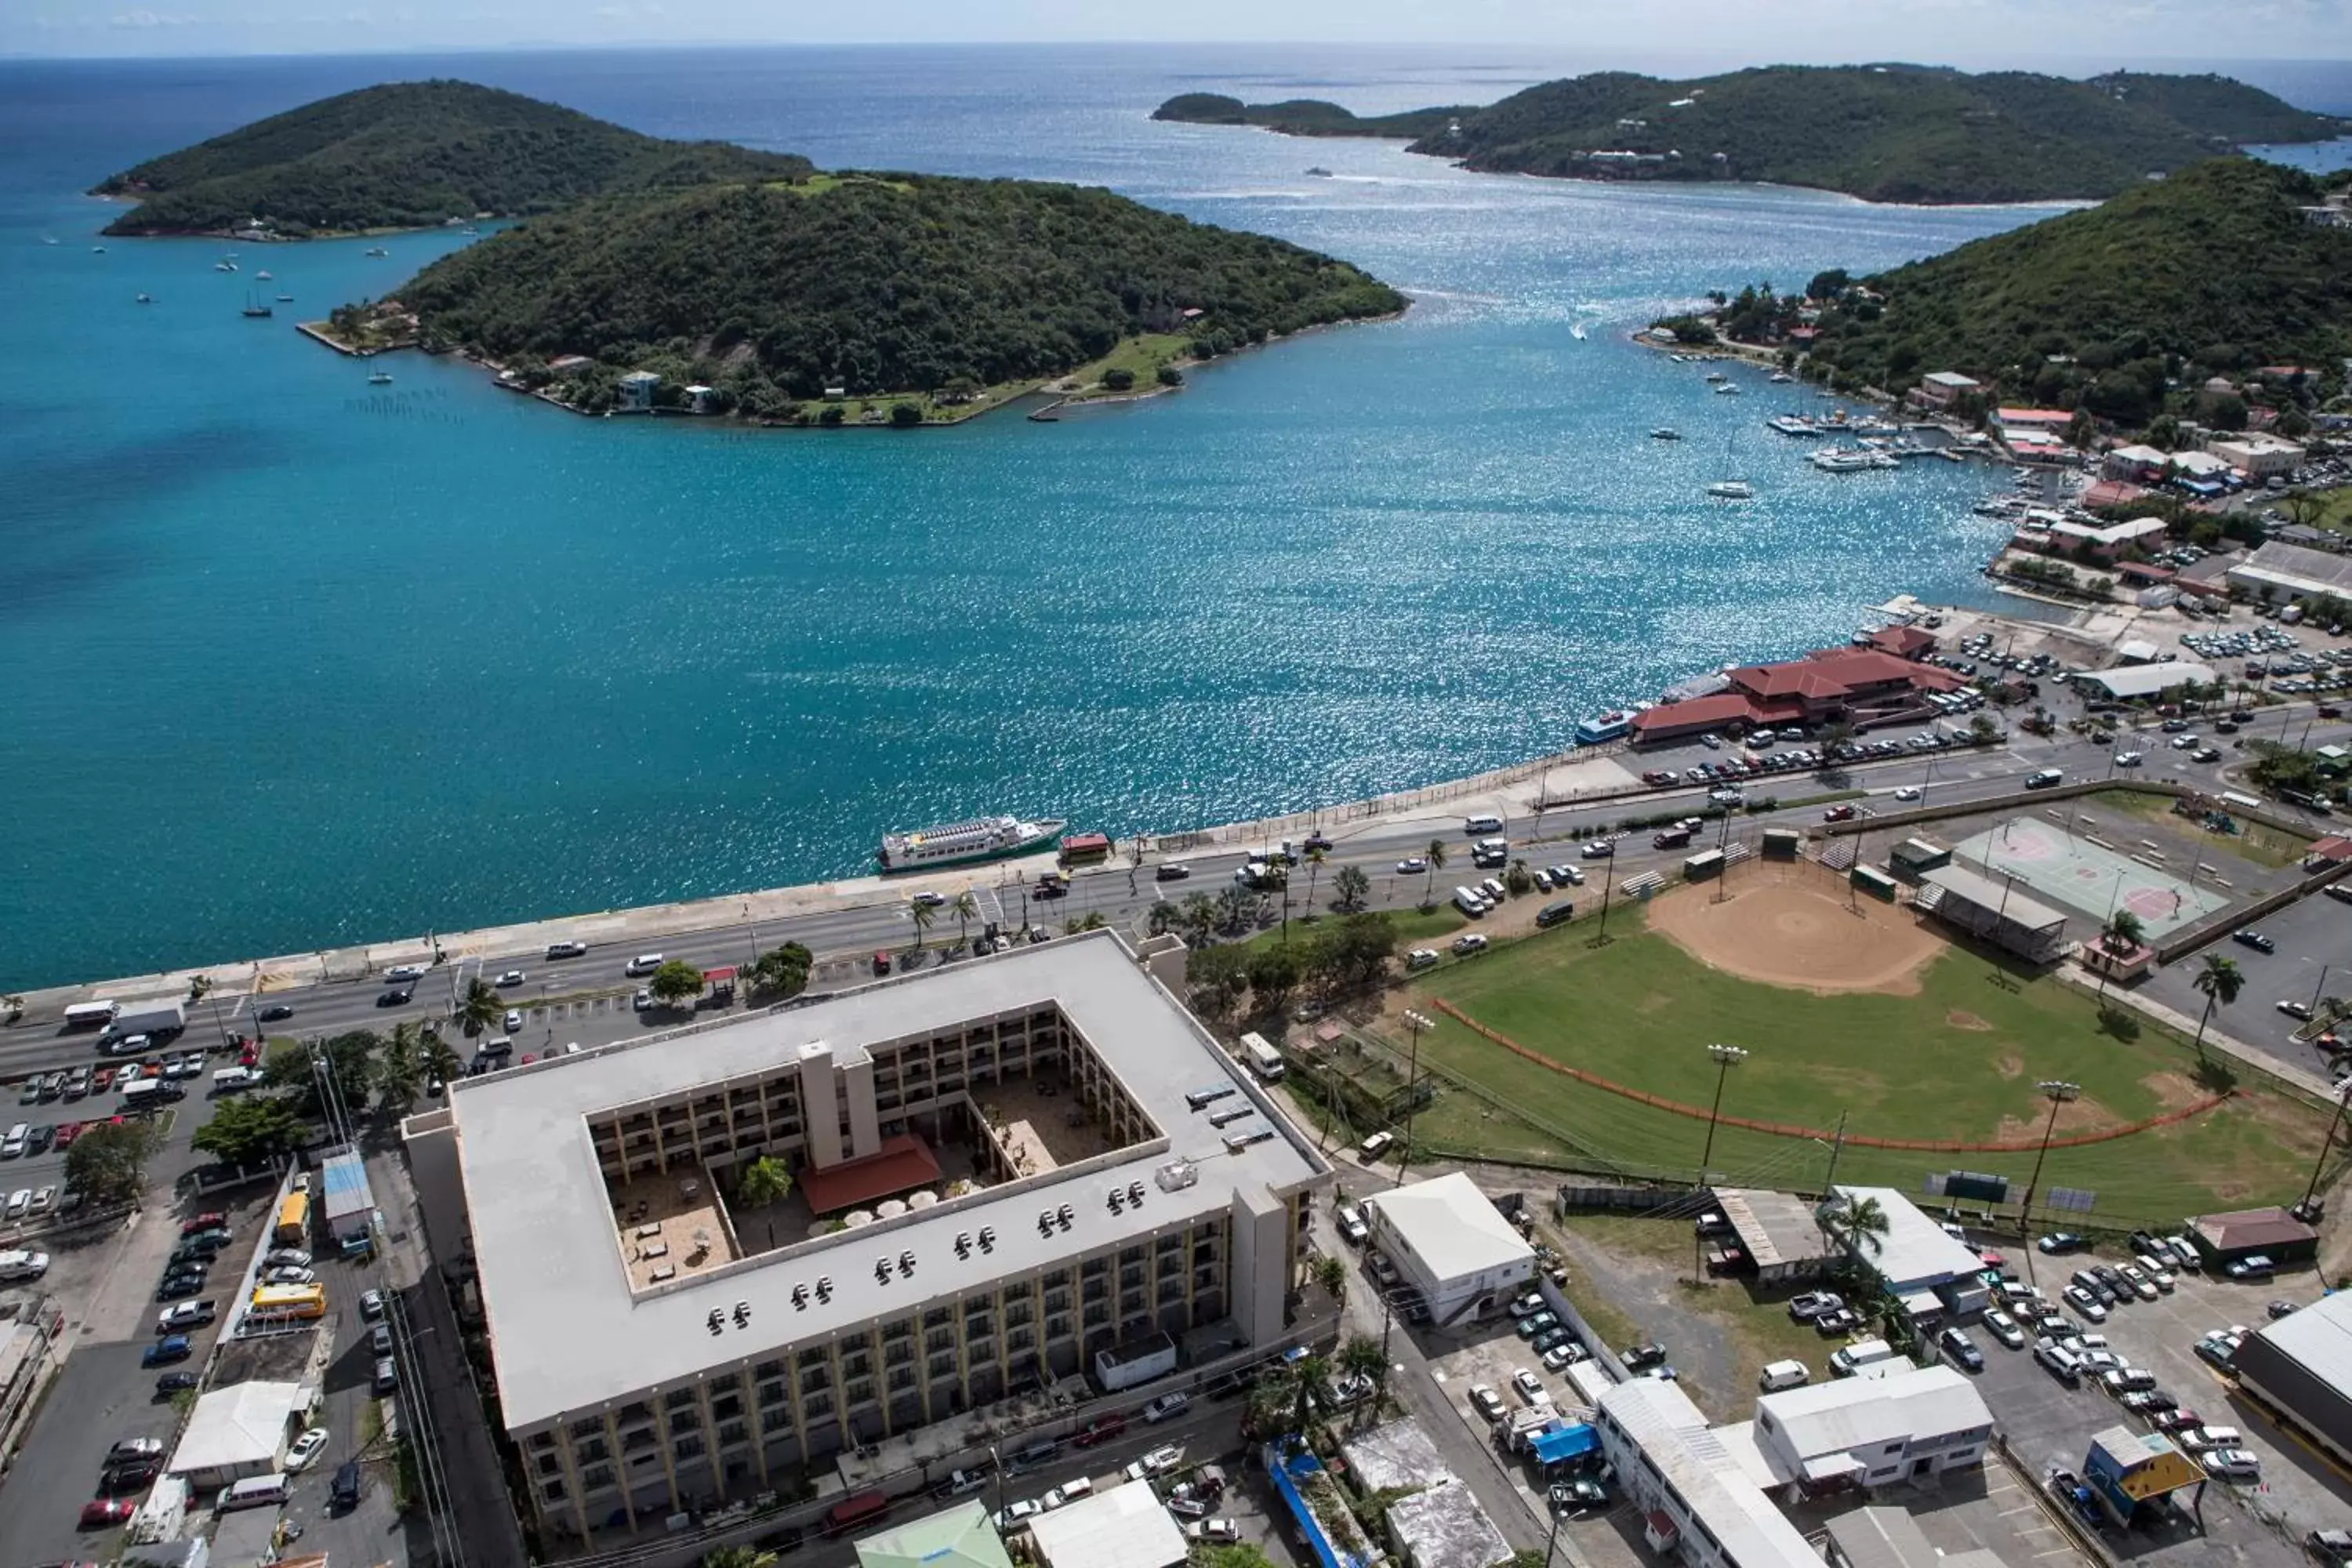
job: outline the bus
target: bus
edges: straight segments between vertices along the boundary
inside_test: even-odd
[[[279,1206],[276,1226],[276,1238],[282,1244],[292,1246],[299,1245],[306,1238],[310,1200],[307,1191],[295,1191],[288,1194]]]
[[[63,1020],[68,1029],[80,1029],[104,1026],[113,1023],[119,1012],[119,1005],[111,1001],[102,1000],[68,1005],[63,1011]]]
[[[835,1537],[871,1525],[880,1524],[887,1518],[890,1509],[890,1500],[886,1493],[877,1490],[856,1495],[832,1506],[822,1518],[822,1532],[828,1537]]]
[[[1285,1074],[1285,1065],[1282,1058],[1273,1046],[1257,1033],[1244,1033],[1240,1039],[1240,1053],[1244,1061],[1261,1079],[1269,1082],[1280,1079]]]
[[[326,1310],[326,1292],[322,1286],[312,1284],[301,1286],[260,1286],[256,1288],[250,1300],[250,1316],[266,1319],[316,1320],[324,1317]]]

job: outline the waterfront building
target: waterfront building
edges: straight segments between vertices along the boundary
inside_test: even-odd
[[[1926,374],[1913,391],[1914,398],[1924,406],[1939,409],[1946,408],[1963,395],[1982,391],[1981,384],[1968,376],[1955,372],[1941,371]]]
[[[1967,683],[1957,672],[1874,647],[1822,649],[1797,659],[1736,668],[1727,672],[1727,689],[1719,694],[1644,709],[1633,720],[1633,742],[1637,746],[1686,740],[1701,733],[1844,720],[1859,726],[1916,720],[1933,712],[1924,700],[1928,693],[1957,690]]]
[[[623,412],[647,413],[653,409],[655,395],[661,379],[657,374],[646,371],[634,371],[622,375],[618,381],[619,409]]]
[[[430,1241],[442,1260],[472,1248],[501,1423],[520,1451],[525,1496],[541,1530],[578,1537],[613,1519],[659,1519],[703,1497],[772,1489],[808,1463],[1074,1378],[1108,1349],[1211,1328],[1221,1345],[1269,1346],[1284,1337],[1310,1196],[1333,1180],[1327,1162],[1113,932],[1096,932],[462,1080],[403,1131]],[[794,1191],[761,1211],[740,1212],[734,1200],[742,1168],[763,1156],[787,1163]]]

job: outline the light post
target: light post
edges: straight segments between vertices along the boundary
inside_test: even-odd
[[[1613,890],[1613,875],[1615,861],[1612,844],[1611,855],[1603,858],[1607,862],[1604,868],[1604,885],[1599,930],[1592,944],[1599,947],[1608,942],[1607,923],[1611,898]]]
[[[2025,1244],[2030,1229],[2030,1213],[2044,1162],[2054,1133],[2055,1120],[2063,1105],[2079,1097],[2082,1091],[2079,1084],[2064,1080],[2042,1080],[2036,1085],[2036,1090],[2050,1100],[2051,1109],[2033,1169],[2021,1205],[2020,1221],[2020,1241]],[[2023,1247],[2031,1276],[2032,1247],[2028,1245]]]
[[[1417,1103],[1417,1082],[1418,1042],[1423,1033],[1434,1027],[1433,1020],[1416,1011],[1407,1010],[1402,1015],[1412,1038],[1406,1090],[1404,1131],[1400,1144],[1396,1175],[1391,1186],[1401,1185],[1412,1147],[1414,1113]]]
[[[1718,1079],[1710,1110],[1707,1135],[1704,1145],[1698,1174],[1699,1184],[1704,1185],[1717,1131],[1720,1104],[1730,1068],[1745,1060],[1751,1053],[1746,1048],[1726,1044],[1711,1044],[1706,1049],[1718,1067]]]
[[[2352,1079],[2336,1086],[2336,1108],[2315,1165],[2304,1197],[2291,1212],[2306,1224],[2314,1223],[2319,1212],[2314,1202],[2317,1187],[2336,1137],[2345,1117],[2347,1101],[2352,1101]]]

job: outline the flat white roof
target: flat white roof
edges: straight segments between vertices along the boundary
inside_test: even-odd
[[[1834,1190],[1850,1202],[1875,1199],[1886,1217],[1887,1228],[1875,1249],[1863,1243],[1859,1256],[1888,1282],[1899,1288],[1913,1288],[1975,1275],[1985,1268],[1975,1250],[1950,1237],[1898,1190],[1889,1187],[1840,1185]],[[2012,906],[2011,920],[2019,919]]]
[[[1412,1568],[1495,1568],[1512,1560],[1513,1549],[1466,1484],[1450,1477],[1391,1504],[1387,1516],[1389,1525]]]
[[[2331,594],[2342,596],[2352,592],[2352,559],[2325,552],[2274,541],[2261,544],[2249,557],[2229,567],[2226,574],[2231,581],[2259,584],[2266,582],[2297,594]]]
[[[1328,1177],[1328,1163],[1109,931],[1068,938],[753,1014],[454,1082],[449,1099],[504,1415],[511,1431],[798,1345],[824,1342],[845,1328],[956,1299],[985,1280],[1023,1274],[1228,1209],[1238,1191],[1285,1193]],[[586,1116],[732,1079],[772,1076],[812,1041],[876,1046],[1055,1004],[1169,1138],[981,1194],[751,1258],[633,1297]],[[1217,1129],[1186,1102],[1186,1091],[1228,1084],[1235,1091],[1211,1109],[1253,1104],[1256,1115]],[[1172,1192],[1155,1184],[1155,1171],[1178,1159],[1192,1163],[1198,1179]],[[993,1226],[994,1249],[957,1258],[954,1237]],[[1071,1204],[1073,1227],[1041,1236],[1039,1210]],[[1139,1181],[1146,1201],[1110,1214],[1106,1195]],[[1224,1138],[1258,1127],[1276,1135],[1232,1152]],[[716,1337],[705,1321],[717,1309],[730,1320]],[[917,1258],[911,1278],[894,1268],[902,1251]],[[876,1260],[895,1260],[888,1283],[877,1281]],[[829,1301],[812,1289],[820,1274],[834,1280]],[[731,1322],[737,1302],[750,1308],[748,1329]],[[795,1283],[812,1286],[797,1309],[790,1297]]]
[[[1034,1516],[1027,1525],[1041,1559],[1052,1568],[1171,1568],[1187,1561],[1189,1551],[1185,1536],[1149,1482],[1132,1482],[1113,1487],[1056,1510]]]
[[[2153,696],[2191,682],[2205,686],[2217,680],[2216,673],[2204,664],[2184,661],[2151,663],[2086,672],[2074,679],[2098,685],[2116,697],[2125,699]]]
[[[291,1383],[247,1382],[205,1394],[197,1402],[189,1423],[165,1468],[171,1475],[274,1464],[285,1442],[291,1413],[302,1403],[300,1385]]]
[[[1465,1173],[1456,1172],[1376,1194],[1365,1200],[1367,1206],[1379,1211],[1398,1237],[1438,1280],[1458,1279],[1533,1259],[1533,1248]]]
[[[1990,1413],[1970,1382],[1950,1366],[1912,1369],[1879,1379],[1843,1379],[1763,1395],[1758,1401],[1759,1424],[1766,1414],[1780,1426],[1790,1448],[1801,1461],[1825,1455],[1867,1449],[1874,1454],[1889,1444],[1991,1427]]]
[[[1720,1544],[1725,1558],[1745,1568],[1821,1568],[1822,1558],[1748,1475],[1679,1386],[1654,1379],[1639,1379],[1610,1388],[1601,1397],[1601,1408],[1623,1429]]]
[[[2342,1397],[2352,1397],[2352,1291],[2336,1291],[2262,1329],[2258,1336]]]

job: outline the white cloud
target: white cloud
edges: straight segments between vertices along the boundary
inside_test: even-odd
[[[198,18],[186,16],[163,14],[142,8],[111,16],[110,25],[115,28],[136,29],[148,29],[185,26],[194,24]]]

